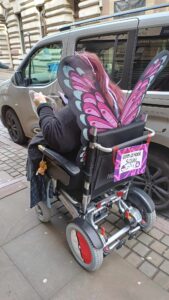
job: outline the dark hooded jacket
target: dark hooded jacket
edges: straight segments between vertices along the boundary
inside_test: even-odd
[[[32,207],[36,205],[39,201],[46,201],[46,188],[45,177],[40,175],[36,175],[40,160],[41,160],[43,155],[38,149],[39,144],[46,146],[67,157],[68,159],[75,160],[79,149],[81,144],[80,141],[80,130],[77,124],[75,115],[74,115],[69,106],[66,106],[59,111],[60,112],[55,112],[52,107],[45,103],[39,105],[37,111],[39,118],[39,123],[41,130],[31,141],[28,147],[27,173],[27,178],[31,183],[31,201],[30,206]]]

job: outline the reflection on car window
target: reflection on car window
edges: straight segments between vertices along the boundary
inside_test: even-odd
[[[47,84],[55,80],[56,78],[58,66],[61,59],[62,47],[61,43],[57,43],[59,44],[53,44],[40,49],[31,57],[31,61],[28,65],[25,70],[25,77],[30,79],[30,84],[36,85],[41,84]]]
[[[169,28],[167,27],[157,27],[153,28],[146,28],[142,29],[139,31],[138,40],[135,56],[133,68],[132,87],[133,88],[135,84],[136,83],[146,67],[153,57],[159,52],[166,49],[169,50]],[[158,77],[150,88],[149,90],[158,91],[169,91],[169,63],[164,70],[160,73]]]
[[[107,35],[96,37],[87,38],[82,40],[79,40],[76,46],[76,51],[87,51],[96,53],[101,60],[110,78],[117,83],[120,83],[120,81],[122,77],[124,65],[124,60],[126,48],[127,38],[127,34],[120,34],[118,35]]]

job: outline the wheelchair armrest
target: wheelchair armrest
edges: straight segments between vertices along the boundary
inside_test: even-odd
[[[50,148],[46,148],[43,146],[39,145],[38,147],[40,151],[42,151],[44,155],[48,157],[53,162],[57,165],[63,168],[69,175],[74,176],[80,173],[80,168],[74,164],[74,163],[70,161],[58,153],[53,150],[49,149]]]

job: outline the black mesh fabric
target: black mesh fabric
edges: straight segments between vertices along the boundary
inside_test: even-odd
[[[119,183],[114,183],[113,179],[115,152],[114,155],[111,153],[107,153],[97,150],[96,153],[95,162],[95,166],[93,172],[91,190],[92,198],[94,198],[100,194],[103,193],[114,186],[115,185],[119,185]],[[144,121],[137,121],[127,126],[123,127],[104,133],[98,135],[97,140],[98,143],[105,147],[112,147],[121,143],[126,142],[143,135],[144,127]],[[129,177],[127,181],[130,179]],[[121,181],[120,184],[122,183]]]
[[[98,150],[94,150],[94,167],[92,172],[91,181],[91,195],[93,199],[107,191],[115,186],[123,184],[123,182],[114,183],[113,179],[114,169],[113,157],[112,153],[106,153]],[[97,142],[106,147],[112,147],[121,143],[129,141],[132,139],[139,137],[143,135],[145,122],[143,121],[136,121],[130,125],[109,131],[105,133],[102,133],[97,136]],[[81,166],[81,173],[77,176],[71,176],[69,185],[65,186],[60,183],[60,187],[64,189],[75,199],[80,202],[82,201],[83,188],[84,182],[84,167]],[[129,177],[125,182],[130,180]]]

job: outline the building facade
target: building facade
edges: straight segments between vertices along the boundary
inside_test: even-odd
[[[130,3],[135,1],[135,7],[146,5],[147,6],[151,6],[169,2],[166,0],[139,0],[129,1],[123,0],[119,1],[113,0],[42,0],[0,0],[0,61],[7,64],[12,68],[16,68],[22,59],[25,53],[27,53],[34,44],[44,36],[56,33],[63,24],[70,23],[75,21],[109,14],[114,12],[114,10],[130,8]]]

